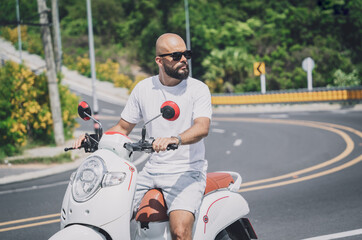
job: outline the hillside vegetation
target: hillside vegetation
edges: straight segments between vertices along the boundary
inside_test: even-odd
[[[194,54],[192,64],[193,76],[206,82],[213,92],[237,92],[260,91],[260,79],[253,75],[253,63],[257,61],[266,63],[267,90],[275,90],[307,88],[307,74],[302,68],[302,60],[307,57],[312,57],[316,64],[313,73],[314,87],[361,85],[362,65],[362,0],[280,0],[276,1],[260,0],[247,1],[243,0],[189,0],[191,43]],[[175,32],[185,38],[185,13],[183,0],[164,1],[160,0],[92,0],[92,8],[97,64],[118,64],[111,68],[118,74],[122,74],[119,86],[130,88],[135,85],[130,82],[142,79],[132,66],[139,65],[146,74],[156,74],[157,70],[154,60],[155,51],[154,47],[157,37],[164,32]],[[77,70],[76,64],[87,58],[88,49],[86,0],[59,0],[62,40],[65,63]],[[1,0],[1,8],[0,20],[8,28],[2,27],[1,35],[16,42],[17,38],[11,35],[11,30],[16,26],[7,24],[16,21],[15,1]],[[37,5],[36,0],[19,2],[22,22],[38,22]],[[42,51],[38,27],[28,26],[25,47],[38,53]],[[108,81],[115,81],[113,74],[105,74]]]

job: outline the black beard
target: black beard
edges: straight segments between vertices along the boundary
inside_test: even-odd
[[[186,67],[182,73],[179,73],[179,69],[184,66],[182,65],[174,70],[172,67],[168,67],[165,63],[164,65],[164,68],[166,73],[168,76],[179,80],[183,80],[187,79],[187,78],[189,74],[189,68],[187,64]]]

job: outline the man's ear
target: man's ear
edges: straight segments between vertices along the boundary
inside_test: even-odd
[[[156,56],[155,59],[155,61],[160,68],[162,65],[162,58],[158,56]]]

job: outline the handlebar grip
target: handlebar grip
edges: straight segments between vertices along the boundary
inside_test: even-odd
[[[66,152],[72,150],[80,149],[86,147],[82,144],[79,148],[72,148],[74,147],[64,148],[65,153]]]
[[[167,146],[167,150],[174,150],[178,149],[178,145],[176,144],[171,144]]]

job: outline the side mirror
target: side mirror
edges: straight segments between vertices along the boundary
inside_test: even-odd
[[[161,111],[162,117],[170,121],[174,121],[174,120],[178,119],[179,115],[180,115],[180,111],[179,107],[175,102],[171,101],[167,101],[163,103],[161,107]]]
[[[175,120],[179,117],[180,113],[180,110],[178,106],[175,102],[171,101],[165,101],[161,106],[161,110],[160,108],[161,114],[158,115],[145,123],[142,128],[142,140],[140,141],[144,142],[145,141],[146,129],[146,125],[150,122],[156,119],[162,115],[162,117],[170,121],[174,121]]]
[[[92,115],[92,112],[90,107],[87,102],[83,101],[79,103],[78,108],[78,113],[81,118],[86,121],[90,120],[90,116]]]

